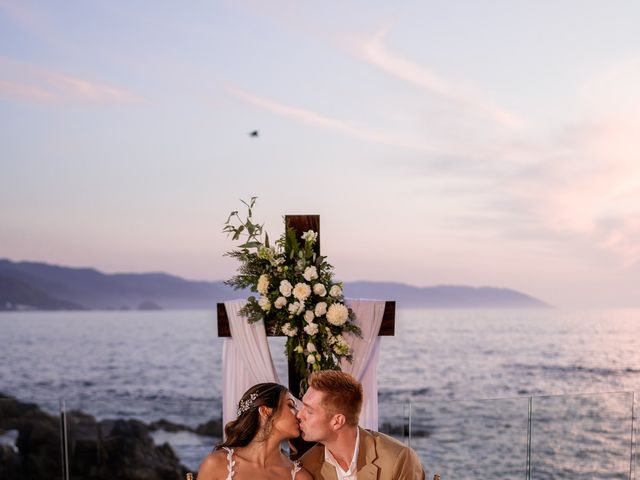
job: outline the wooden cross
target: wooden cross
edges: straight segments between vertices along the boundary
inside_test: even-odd
[[[320,215],[287,215],[285,218],[285,224],[294,229],[300,239],[302,234],[306,231],[311,230],[318,233],[318,237],[313,249],[318,256],[320,253]],[[379,336],[393,336],[395,328],[395,301],[386,301],[382,322],[379,332]],[[228,318],[224,303],[217,303],[217,311],[218,333],[218,337],[230,337],[231,335]],[[289,383],[289,390],[296,398],[301,398],[300,391],[300,379],[291,359],[288,363]],[[281,333],[272,334],[269,325],[265,325],[268,336],[285,336]]]

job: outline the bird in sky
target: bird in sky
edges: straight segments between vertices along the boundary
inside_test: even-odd
[[[249,133],[249,136],[254,137],[258,137],[259,135],[259,134],[258,130],[254,130]]]

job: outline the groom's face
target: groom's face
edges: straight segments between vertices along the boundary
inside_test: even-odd
[[[300,422],[300,426],[302,438],[306,441],[313,442],[321,442],[329,438],[333,431],[331,427],[331,421],[332,415],[322,405],[325,393],[310,387],[302,398],[303,405],[298,413],[297,417]]]

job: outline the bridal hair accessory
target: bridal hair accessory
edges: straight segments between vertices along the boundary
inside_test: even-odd
[[[258,396],[258,394],[256,393],[252,393],[247,400],[242,401],[242,399],[239,403],[239,407],[237,411],[237,415],[238,417],[245,412],[248,411]]]

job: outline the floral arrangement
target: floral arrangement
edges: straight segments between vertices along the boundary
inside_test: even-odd
[[[241,201],[247,208],[247,217],[243,220],[237,211],[231,212],[225,224],[223,231],[232,236],[233,240],[244,240],[240,246],[226,254],[240,262],[237,275],[224,282],[238,290],[247,288],[260,295],[249,297],[246,304],[239,312],[251,323],[263,319],[273,335],[281,333],[287,336],[286,351],[302,381],[300,386],[301,394],[306,390],[306,378],[313,371],[339,368],[341,358],[351,359],[351,351],[343,336],[347,331],[360,336],[360,328],[353,323],[355,316],[353,312],[344,302],[342,283],[333,281],[333,268],[324,257],[315,253],[313,247],[319,235],[311,230],[304,232],[299,240],[294,230],[287,225],[281,237],[271,247],[268,235],[260,224],[254,223],[252,216],[257,197],[252,197],[249,202]]]

